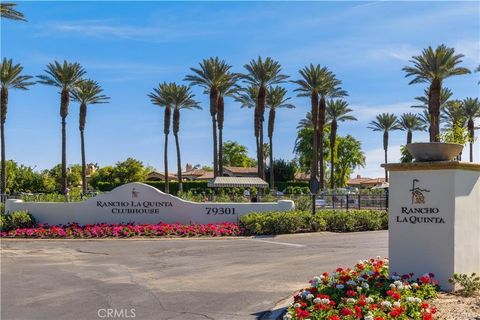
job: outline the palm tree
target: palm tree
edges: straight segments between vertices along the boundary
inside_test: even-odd
[[[469,69],[457,66],[462,62],[463,54],[455,54],[454,48],[449,48],[443,44],[434,49],[431,46],[423,50],[421,55],[417,56],[413,56],[411,62],[414,66],[405,66],[402,70],[406,72],[406,77],[414,76],[409,84],[424,83],[429,83],[428,96],[428,108],[430,116],[431,129],[430,130],[430,142],[440,142],[440,116],[441,96],[442,82],[448,77],[470,73]]]
[[[27,21],[22,13],[14,9],[16,5],[15,3],[5,2],[1,3],[0,4],[0,16],[7,19],[23,21]]]
[[[11,59],[4,58],[0,66],[1,93],[0,114],[1,149],[1,186],[0,184],[1,193],[6,193],[7,180],[6,173],[6,162],[5,139],[5,134],[4,130],[8,108],[8,92],[10,88],[14,89],[27,90],[29,86],[35,83],[27,81],[33,77],[26,75],[20,75],[24,68],[19,64],[14,65]]]
[[[185,85],[179,85],[173,84],[172,89],[171,95],[172,99],[172,104],[174,109],[173,116],[173,132],[175,140],[177,157],[177,177],[179,184],[179,191],[182,192],[183,191],[181,158],[179,138],[178,135],[180,124],[180,110],[185,109],[202,109],[194,99],[194,94],[192,94],[189,87]]]
[[[323,133],[326,122],[326,98],[340,98],[348,95],[345,91],[340,88],[341,82],[328,68],[317,65],[310,64],[310,66],[306,67],[299,71],[302,79],[294,81],[299,87],[295,91],[299,92],[298,96],[306,96],[311,98],[311,107],[312,123],[314,130],[315,136],[313,140],[314,147],[312,148],[315,150],[313,160],[312,170],[316,174],[319,170],[321,188],[324,188],[324,166]]]
[[[406,131],[407,131],[407,139],[406,143],[408,144],[412,143],[413,130],[414,131],[423,131],[427,128],[423,122],[417,114],[409,113],[405,113],[401,115],[402,116],[398,119],[397,123],[399,130]]]
[[[431,125],[430,124],[430,116],[428,111],[429,97],[429,91],[428,89],[424,89],[424,95],[422,96],[415,97],[415,101],[416,100],[422,103],[419,105],[413,105],[412,108],[418,108],[423,109],[423,112],[421,116],[422,120],[428,130],[430,132]],[[445,106],[445,105],[449,100],[453,94],[453,93],[449,88],[443,87],[442,86],[440,93],[440,112]],[[426,112],[426,117],[424,117],[424,116]],[[423,121],[424,119],[427,121]]]
[[[248,64],[244,65],[247,73],[239,76],[248,84],[258,89],[256,115],[258,118],[256,131],[258,131],[257,156],[257,167],[259,178],[265,179],[263,143],[263,130],[264,114],[266,103],[267,90],[269,86],[282,83],[289,77],[281,73],[281,65],[276,61],[269,57],[264,60],[259,56],[256,60],[252,59]]]
[[[194,74],[185,76],[185,80],[190,82],[193,85],[197,85],[204,88],[209,93],[210,99],[210,113],[212,120],[213,144],[213,153],[214,177],[218,176],[218,152],[217,129],[217,119],[219,90],[224,84],[227,81],[233,76],[229,71],[232,65],[228,65],[224,60],[221,60],[217,57],[211,57],[204,60],[199,64],[200,68],[189,68]]]
[[[266,104],[269,109],[268,128],[269,148],[269,159],[270,185],[270,189],[274,189],[274,181],[273,158],[273,135],[275,122],[276,110],[280,108],[295,108],[295,106],[289,103],[290,98],[286,97],[287,89],[277,86],[267,89],[267,95]]]
[[[250,85],[244,88],[240,88],[236,95],[234,97],[235,101],[239,102],[241,104],[241,108],[254,108],[254,133],[256,145],[257,155],[258,157],[259,141],[259,135],[258,126],[259,120],[257,108],[258,104],[258,88]]]
[[[226,79],[218,89],[219,94],[218,99],[217,117],[218,133],[218,175],[223,177],[223,136],[224,118],[225,110],[224,97],[228,96],[232,97],[238,92],[239,88],[236,84],[238,78],[235,74],[228,73]]]
[[[480,66],[479,64],[475,70],[475,72],[480,72]],[[477,83],[480,84],[480,81]]]
[[[447,102],[444,108],[441,113],[441,119],[444,123],[446,128],[450,128],[451,129],[455,127],[464,127],[467,120],[465,116],[462,104],[462,101],[458,100],[452,100]]]
[[[172,92],[174,87],[174,83],[168,83],[164,82],[164,83],[158,85],[158,87],[153,89],[153,92],[149,93],[148,96],[153,104],[165,108],[164,115],[164,165],[165,187],[165,193],[169,193],[169,182],[168,159],[168,136],[170,131],[171,115],[171,109],[173,102]]]
[[[397,117],[393,114],[387,113],[383,113],[376,116],[376,120],[370,122],[368,128],[374,131],[383,131],[383,146],[385,154],[385,163],[388,163],[388,149],[389,135],[389,131],[399,129],[397,121]],[[388,174],[385,168],[385,181],[388,182]]]
[[[348,103],[344,100],[336,100],[330,99],[327,104],[327,113],[330,120],[330,158],[330,168],[331,172],[330,183],[330,188],[334,189],[335,185],[334,180],[334,155],[335,149],[336,137],[338,126],[338,122],[353,121],[357,120],[354,116],[350,115],[353,110],[348,107]]]
[[[475,127],[475,119],[480,117],[480,102],[478,98],[467,98],[462,101],[462,109],[464,117],[467,119],[467,126],[469,138],[470,154],[470,162],[473,162],[473,155],[474,133],[475,129],[479,129]]]
[[[67,196],[67,188],[68,184],[67,179],[66,140],[66,119],[68,112],[70,93],[83,81],[82,78],[85,72],[81,65],[78,63],[70,63],[65,60],[62,64],[57,61],[47,64],[46,75],[36,76],[41,80],[38,80],[39,83],[56,87],[61,89],[61,93],[60,112],[62,128],[62,191],[66,198]]]
[[[106,95],[102,94],[103,90],[97,82],[93,80],[88,79],[79,83],[77,87],[71,92],[71,96],[73,100],[80,103],[79,120],[79,126],[81,141],[82,172],[82,192],[85,194],[87,191],[86,162],[85,149],[84,132],[86,123],[87,109],[87,105],[107,103],[110,98]]]

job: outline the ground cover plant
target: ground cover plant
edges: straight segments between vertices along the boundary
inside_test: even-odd
[[[439,288],[433,274],[425,274],[416,279],[413,274],[399,275],[389,275],[388,260],[378,258],[360,261],[352,268],[338,268],[331,274],[326,272],[319,276],[314,277],[310,282],[310,286],[297,294],[284,316],[284,320],[308,319],[313,320],[352,320],[356,319],[375,320],[389,320],[393,319],[404,320],[409,319],[428,320],[433,319],[437,309],[429,304],[428,299],[435,298]]]
[[[279,234],[303,232],[318,231],[345,232],[383,230],[388,228],[388,215],[386,211],[372,210],[352,210],[348,211],[338,210],[320,210],[314,215],[307,211],[266,212],[260,213],[251,213],[240,217],[240,224],[245,230],[246,234],[252,235],[271,234]]]
[[[211,237],[232,236],[239,236],[243,234],[243,230],[237,224],[225,222],[216,224],[193,224],[189,225],[161,223],[157,224],[143,224],[139,225],[129,224],[108,224],[104,223],[98,224],[91,224],[80,226],[79,224],[73,223],[66,225],[60,225],[50,226],[41,224],[36,227],[18,228],[7,231],[2,231],[0,237],[25,238],[105,238],[112,237],[117,238],[140,237],[196,237],[207,236]]]

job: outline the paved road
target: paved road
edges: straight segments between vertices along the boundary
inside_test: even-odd
[[[136,319],[220,319],[235,320],[254,319],[299,288],[304,287],[311,277],[339,266],[350,266],[359,259],[387,255],[387,231],[342,234],[324,233],[290,235],[262,238],[215,239],[113,240],[1,240],[1,319],[33,319],[37,320],[58,319],[112,319],[104,309],[117,309],[117,316],[133,318],[132,307]]]

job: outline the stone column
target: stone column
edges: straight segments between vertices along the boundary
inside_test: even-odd
[[[451,161],[439,162],[418,162],[403,164],[387,164],[383,165],[390,173],[389,202],[389,248],[390,270],[399,274],[414,272],[416,278],[426,273],[433,273],[443,290],[452,291],[453,287],[448,281],[454,272],[459,273],[465,273],[480,272],[480,164]]]

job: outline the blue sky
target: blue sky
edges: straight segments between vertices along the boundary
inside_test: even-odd
[[[383,172],[379,165],[383,160],[382,135],[366,128],[369,121],[379,112],[408,113],[415,97],[423,93],[424,85],[409,85],[401,69],[412,55],[418,54],[423,47],[445,43],[465,55],[463,66],[472,68],[480,62],[479,2],[157,2],[20,2],[18,8],[28,17],[29,23],[1,21],[1,56],[11,58],[25,66],[25,73],[33,75],[41,74],[48,62],[65,59],[81,63],[87,71],[87,76],[98,81],[112,99],[110,103],[89,107],[86,131],[87,160],[104,166],[132,156],[161,170],[163,166],[163,111],[150,103],[146,95],[161,81],[182,81],[189,69],[206,57],[218,56],[230,63],[236,72],[242,72],[244,64],[258,56],[270,56],[279,61],[291,79],[298,79],[298,70],[309,63],[327,65],[343,82],[343,88],[349,92],[348,101],[359,121],[340,124],[339,134],[351,134],[361,141],[367,157],[367,167],[356,172],[369,177],[382,176]],[[59,96],[56,89],[36,84],[27,92],[11,90],[7,123],[7,157],[42,170],[60,162],[60,133]],[[193,89],[204,111],[185,111],[182,115],[181,138],[183,163],[211,164],[211,126],[207,98],[198,87]],[[297,123],[309,109],[309,99],[295,97],[293,84],[285,84],[297,109],[278,111],[275,138],[275,157],[292,159]],[[252,156],[255,152],[252,110],[242,109],[234,100],[227,99],[224,140],[235,140],[247,145]],[[78,105],[72,102],[68,119],[68,163],[80,163],[80,154],[78,124]],[[478,73],[449,79],[445,83],[459,99],[479,94]],[[407,139],[404,131],[391,134],[390,160],[395,161],[399,159],[399,146]],[[414,141],[426,141],[426,134],[414,133]],[[170,147],[170,163],[175,164],[174,143]],[[478,162],[480,150],[477,143],[475,151]]]

